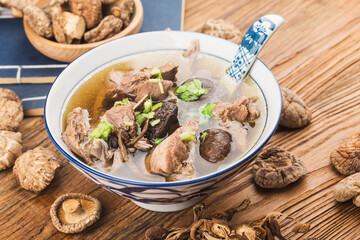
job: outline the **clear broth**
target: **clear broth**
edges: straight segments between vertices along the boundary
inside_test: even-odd
[[[263,95],[255,82],[249,77],[239,84],[234,83],[225,73],[230,63],[226,61],[213,56],[206,55],[200,53],[194,62],[187,58],[182,57],[183,51],[161,51],[141,53],[125,57],[107,67],[95,74],[83,83],[70,98],[63,115],[63,122],[64,130],[66,126],[66,118],[67,114],[77,107],[88,109],[92,127],[96,126],[101,116],[105,113],[106,109],[101,105],[105,94],[104,83],[107,78],[110,71],[121,71],[127,74],[132,71],[137,72],[145,67],[154,66],[161,66],[171,62],[180,66],[177,73],[178,85],[190,78],[206,78],[212,80],[216,87],[216,92],[211,97],[204,100],[188,102],[184,102],[178,99],[177,103],[179,110],[178,118],[181,125],[188,120],[200,118],[200,113],[199,108],[209,103],[220,101],[230,102],[242,96],[252,97],[257,96],[256,106],[260,112],[260,116],[256,121],[255,127],[250,127],[247,122],[244,127],[248,129],[247,139],[248,145],[245,151],[238,150],[232,142],[232,150],[225,160],[217,163],[211,163],[203,159],[199,153],[199,140],[195,148],[196,154],[193,160],[193,164],[199,176],[203,176],[225,168],[239,160],[247,152],[251,149],[261,135],[265,123],[266,113],[266,107]],[[157,175],[151,174],[146,171],[144,160],[147,153],[138,151],[134,155],[130,154],[131,160],[129,163],[124,163],[122,167],[116,172],[111,172],[111,168],[104,168],[102,161],[98,161],[92,166],[99,170],[118,177],[134,180],[157,182],[161,182],[166,181],[164,177]],[[200,121],[200,128],[196,136],[198,139],[201,132],[212,127],[217,127],[218,119],[211,118],[206,121]]]

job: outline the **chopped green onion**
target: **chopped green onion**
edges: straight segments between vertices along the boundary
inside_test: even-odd
[[[157,84],[159,84],[159,86],[161,94],[164,94],[165,93],[164,90],[162,82],[161,81]]]
[[[154,118],[155,114],[155,112],[150,112],[146,114],[144,112],[143,114],[146,118],[150,119]]]
[[[201,135],[201,144],[203,144],[205,140],[205,139],[208,134],[209,133],[205,132]]]
[[[194,80],[187,83],[178,87],[175,92],[176,96],[182,100],[183,101],[191,101],[199,99],[201,96],[209,92],[207,90],[203,88],[202,87],[202,83],[200,80],[196,79],[194,79]]]
[[[215,105],[216,104],[206,104],[203,108],[201,112],[204,116],[208,117],[212,117],[213,113],[213,109]]]
[[[161,94],[162,94],[166,93],[164,91],[163,85],[161,81],[162,81],[162,80],[158,78],[156,79],[149,79],[148,81],[152,83],[158,83],[159,85],[160,90]]]
[[[152,69],[150,73],[152,75],[150,76],[157,75],[158,75],[158,78],[161,79],[162,79],[161,72],[161,70],[157,67],[156,67]]]
[[[180,134],[179,134],[182,141],[185,142],[193,141],[195,138],[195,136],[196,132],[194,131],[186,131],[184,132]]]
[[[160,144],[164,139],[165,138],[156,138],[152,140],[157,144]]]
[[[136,116],[140,114],[142,112],[136,111],[135,114]]]
[[[122,123],[126,126],[133,126],[134,124],[134,122],[130,122],[132,121],[128,122],[124,122]]]
[[[153,127],[159,123],[160,123],[160,119],[155,119],[157,120],[154,120],[150,122],[151,126],[153,126]]]
[[[90,136],[90,137],[93,141],[94,138],[100,138],[106,141],[108,138],[114,126],[109,123],[104,117],[103,119],[98,125],[92,132]]]
[[[163,103],[161,102],[158,103],[152,106],[151,111],[154,112],[155,111],[163,105]]]
[[[117,101],[114,103],[114,107],[119,106],[117,105],[121,105],[121,106],[130,104],[130,102],[128,98],[126,98],[121,101]]]
[[[140,126],[141,126],[143,122],[146,118],[147,117],[143,115],[145,114],[140,114],[136,116],[136,121],[139,125]]]
[[[144,109],[143,112],[146,113],[150,112],[151,110],[152,104],[152,100],[150,97],[149,99],[145,101],[144,105]]]
[[[150,112],[148,113],[143,113],[136,116],[136,122],[141,126],[143,122],[146,118],[150,119],[154,118],[155,114],[154,112]]]
[[[148,81],[151,83],[157,83],[161,82],[161,79],[149,79]]]

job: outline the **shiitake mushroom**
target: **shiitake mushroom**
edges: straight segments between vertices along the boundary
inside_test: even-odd
[[[224,160],[230,152],[231,150],[231,143],[232,139],[230,133],[221,129],[217,129],[216,128],[212,129],[209,129],[205,131],[200,134],[200,155],[206,160],[212,162],[216,162]]]

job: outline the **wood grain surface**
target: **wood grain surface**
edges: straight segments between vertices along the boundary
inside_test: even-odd
[[[249,196],[252,203],[246,210],[235,215],[232,224],[234,226],[274,210],[311,224],[311,230],[305,234],[295,234],[290,231],[295,223],[285,220],[281,226],[288,239],[360,239],[360,208],[355,207],[351,202],[337,203],[333,197],[333,186],[344,177],[337,173],[330,164],[329,155],[334,148],[348,140],[351,135],[360,131],[360,5],[359,0],[267,0],[186,0],[185,8],[184,31],[199,31],[206,20],[210,18],[223,18],[235,24],[244,32],[260,16],[272,13],[282,15],[286,21],[263,50],[259,57],[271,68],[281,85],[298,93],[312,110],[313,120],[310,125],[302,129],[295,130],[279,127],[268,145],[279,145],[291,151],[303,160],[308,170],[306,177],[284,189],[274,190],[265,190],[255,186],[250,172],[252,164],[245,166],[233,178],[221,183],[222,187],[215,193],[205,199],[208,211],[224,210],[234,206]],[[43,118],[25,118],[20,128],[24,143],[24,151],[40,145],[55,151],[64,162],[64,167],[58,171],[51,185],[38,195],[22,189],[17,185],[10,170],[0,172],[0,239],[144,239],[144,231],[151,226],[177,227],[186,226],[192,222],[192,209],[171,213],[158,213],[145,210],[138,207],[130,201],[106,191],[88,179],[68,164],[51,142],[46,133]],[[79,192],[92,195],[100,200],[103,205],[102,218],[90,228],[79,234],[68,235],[57,231],[50,221],[49,209],[54,200],[61,195],[70,192]]]

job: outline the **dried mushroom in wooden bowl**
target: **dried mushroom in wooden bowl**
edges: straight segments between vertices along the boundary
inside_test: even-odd
[[[32,5],[27,6],[24,11],[24,30],[29,40],[35,48],[48,57],[61,61],[70,62],[83,53],[101,44],[114,39],[139,32],[142,24],[143,16],[143,10],[141,0],[107,0],[103,1],[99,0],[91,0],[87,1],[81,0],[54,0],[50,1],[39,1],[36,6]]]

